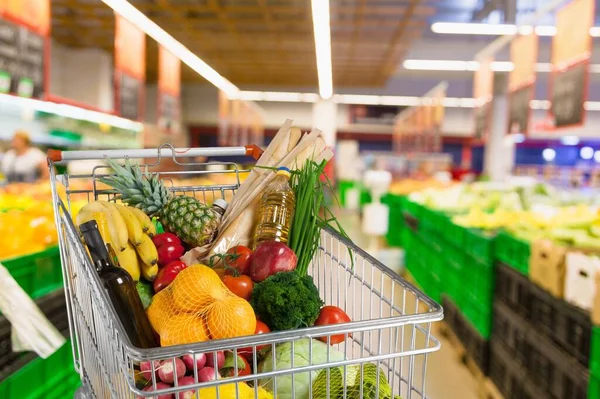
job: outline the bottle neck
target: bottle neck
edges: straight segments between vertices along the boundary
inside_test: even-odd
[[[113,267],[109,250],[103,240],[98,229],[95,221],[88,222],[80,226],[84,240],[87,246],[93,262],[98,272],[99,272],[108,268]]]

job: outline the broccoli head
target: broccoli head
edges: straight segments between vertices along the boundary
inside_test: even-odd
[[[295,271],[278,273],[255,285],[251,299],[251,304],[257,316],[273,330],[287,330],[312,326],[318,317],[323,302],[320,298],[318,289],[315,285],[311,276],[299,276]]]

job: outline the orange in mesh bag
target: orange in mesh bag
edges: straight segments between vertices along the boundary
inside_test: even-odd
[[[204,265],[193,265],[181,271],[171,285],[156,295],[147,311],[151,325],[161,338],[161,346],[177,345],[216,339],[232,338],[247,335],[252,335],[256,327],[256,317],[250,304],[245,300],[235,295],[224,285],[215,271]]]

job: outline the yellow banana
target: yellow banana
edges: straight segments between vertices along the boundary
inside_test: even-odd
[[[105,244],[109,244],[114,246],[111,237],[109,227],[108,218],[105,212],[99,211],[91,211],[87,210],[84,212],[79,212],[76,218],[76,223],[78,227],[82,224],[91,220],[95,220],[97,223],[99,231]]]
[[[158,260],[158,253],[156,248],[149,236],[144,234],[143,237],[142,242],[139,246],[135,247],[138,254],[143,263],[149,266],[153,266],[157,264]]]
[[[133,246],[129,242],[127,248],[123,251],[117,252],[117,256],[119,263],[120,267],[127,271],[130,274],[134,281],[139,281],[140,277],[140,266],[138,260],[137,254]]]
[[[152,265],[145,264],[141,259],[138,259],[141,272],[141,276],[146,280],[151,282],[155,280],[159,271],[158,264]]]
[[[127,208],[137,217],[142,227],[143,232],[147,234],[151,237],[157,234],[156,229],[154,224],[150,218],[141,210],[137,208],[133,207]]]
[[[76,225],[78,226],[83,223],[87,221],[91,220],[91,214],[94,212],[104,212],[104,207],[100,203],[96,202],[91,202],[82,207],[77,214],[75,221]]]
[[[128,237],[128,233],[127,226],[123,218],[119,212],[116,208],[115,204],[109,202],[103,201],[96,201],[103,206],[106,211],[108,218],[109,227],[112,241],[114,245],[115,251],[118,252],[125,250],[127,247]]]
[[[129,243],[130,242],[135,246],[141,245],[142,240],[142,236],[144,235],[142,227],[137,217],[131,212],[130,208],[119,204],[114,205],[122,217],[127,227]]]

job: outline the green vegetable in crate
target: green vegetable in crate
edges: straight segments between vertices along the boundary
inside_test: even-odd
[[[362,377],[361,374],[361,365],[357,365],[321,370],[312,385],[312,391],[313,399],[358,399],[362,398],[369,399],[398,399],[400,396],[393,396],[392,388],[389,383],[384,372],[375,365],[370,363],[362,365]],[[329,388],[327,385],[327,379],[329,373]],[[379,392],[377,392],[377,385],[379,382]]]
[[[280,272],[255,285],[250,302],[257,316],[274,331],[283,330],[288,330],[312,326],[319,315],[323,302],[320,298],[318,289],[315,285],[311,276],[300,276],[294,271],[289,272]]]
[[[101,182],[114,188],[118,194],[117,198],[130,206],[140,209],[149,216],[158,216],[165,231],[173,233],[186,243],[193,246],[203,246],[211,241],[219,225],[220,217],[214,209],[204,204],[195,198],[183,195],[175,195],[154,175],[147,173],[143,173],[137,164],[133,165],[126,159],[124,168],[113,160],[108,159],[109,166],[115,171],[115,176],[108,176],[100,179]]]
[[[344,355],[328,345],[313,339],[304,338],[294,341],[292,354],[292,342],[288,342],[280,344],[275,347],[275,363],[273,363],[273,357],[270,349],[265,355],[264,359],[258,366],[259,373],[284,370],[292,368],[292,357],[293,359],[293,368],[303,367],[311,365],[317,365],[344,360]],[[277,388],[276,397],[279,399],[308,399],[312,388],[311,381],[315,380],[320,370],[315,370],[308,372],[296,373],[292,375],[277,376]],[[275,387],[275,382],[273,378],[264,378],[259,381],[259,385],[269,390],[273,391]],[[312,354],[312,363],[310,360]]]

